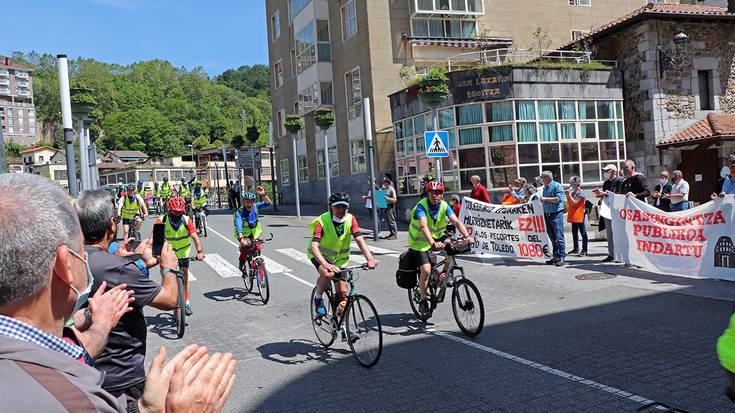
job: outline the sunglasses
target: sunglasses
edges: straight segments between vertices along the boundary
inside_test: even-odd
[[[430,191],[432,192],[434,196],[442,196],[444,195],[444,191]]]

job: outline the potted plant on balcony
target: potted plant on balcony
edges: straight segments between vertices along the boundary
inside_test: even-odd
[[[72,108],[72,112],[75,117],[81,119],[87,119],[92,111],[96,108],[97,102],[91,89],[80,87],[70,88],[70,99]]]
[[[321,128],[328,129],[335,121],[335,117],[331,107],[321,107],[316,110],[314,117],[315,124]]]
[[[284,125],[287,131],[294,134],[299,132],[303,125],[303,121],[299,115],[292,114],[287,115],[285,120]]]
[[[431,68],[426,74],[419,77],[418,85],[419,91],[419,97],[427,106],[435,107],[442,103],[445,100],[449,93],[449,89],[447,82],[446,71],[442,68]]]

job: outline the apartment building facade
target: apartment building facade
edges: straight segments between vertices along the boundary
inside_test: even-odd
[[[28,146],[36,143],[36,124],[35,107],[33,99],[32,74],[31,69],[13,62],[9,57],[0,56],[0,125],[2,125],[5,140]]]
[[[368,189],[365,134],[362,105],[363,97],[370,97],[372,126],[375,136],[377,176],[388,173],[395,177],[395,147],[389,95],[406,87],[400,76],[402,69],[419,70],[436,65],[475,66],[482,63],[480,55],[517,49],[554,48],[586,34],[592,29],[646,4],[646,0],[533,0],[522,2],[511,0],[412,0],[386,1],[346,0],[267,0],[266,4],[274,130],[279,179],[285,202],[294,202],[296,181],[302,193],[310,193],[309,201],[320,202],[326,197],[324,154],[327,146],[333,190],[346,191],[354,196],[363,195]],[[326,132],[326,145],[323,131],[314,125],[313,111],[321,105],[334,105],[336,121]],[[305,126],[295,139],[289,137],[283,125],[286,115],[293,113],[303,116]],[[540,27],[547,35],[532,35]],[[295,144],[297,156],[294,162],[292,152]]]

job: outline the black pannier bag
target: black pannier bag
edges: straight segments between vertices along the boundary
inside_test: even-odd
[[[417,278],[419,271],[414,259],[408,250],[400,255],[398,269],[396,272],[396,282],[399,287],[407,289],[413,289],[417,284]]]

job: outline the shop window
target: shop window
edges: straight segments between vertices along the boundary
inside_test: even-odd
[[[404,137],[403,132],[403,126],[402,128],[403,122],[396,122],[394,125],[394,131],[395,139],[401,139]]]
[[[595,110],[595,102],[591,101],[578,101],[579,113],[579,120],[592,120],[596,119]]]
[[[516,168],[491,168],[490,170],[491,188],[507,188],[507,186],[515,181],[518,177],[517,173]]]
[[[595,139],[596,137],[596,124],[594,123],[581,123],[580,126],[580,134],[582,139]]]
[[[599,161],[599,156],[598,147],[597,143],[582,143],[581,146],[582,161]]]
[[[439,129],[445,129],[450,128],[455,126],[455,114],[454,109],[451,108],[439,110]]]
[[[490,126],[489,129],[490,142],[502,142],[513,141],[513,124],[506,124],[508,125]]]
[[[519,168],[519,176],[525,178],[529,184],[533,184],[534,178],[540,175],[540,170],[538,164],[533,166],[524,166]]]
[[[567,164],[562,166],[562,170],[563,176],[562,178],[564,183],[568,183],[571,177],[576,176],[580,177],[580,168],[579,164]]]
[[[577,118],[576,101],[558,101],[559,113],[559,118],[563,120],[576,120]]]
[[[468,129],[459,129],[459,141],[460,145],[470,145],[481,144],[483,143],[482,134],[482,128],[470,128]]]
[[[409,119],[404,120],[403,125],[404,132],[404,136],[409,137],[414,135],[415,134],[414,129],[414,125],[413,118],[409,118]]]
[[[490,166],[509,166],[517,164],[515,146],[513,145],[509,145],[505,146],[496,146],[488,148],[489,152],[490,160]]]
[[[562,123],[560,124],[561,132],[561,138],[564,140],[570,139],[569,140],[577,139],[576,123]]]
[[[618,144],[618,153],[619,159],[623,160],[628,158],[627,157],[625,151],[625,146],[624,141],[619,141]]]
[[[538,105],[539,119],[542,120],[557,120],[556,111],[556,105],[554,101],[538,101]]]
[[[488,122],[494,122],[513,121],[513,110],[512,101],[503,101],[505,102],[490,103],[486,104],[486,116]]]
[[[460,183],[462,191],[468,191],[472,189],[472,185],[470,182],[470,176],[476,175],[480,177],[480,181],[483,185],[487,187],[487,178],[485,169],[476,169],[470,170],[460,171]]]
[[[540,140],[543,142],[547,142],[558,141],[557,130],[557,122],[540,122],[539,126]]]
[[[531,123],[527,122],[521,122],[517,124],[517,132],[518,142],[535,142],[538,140],[537,137],[536,122]]]
[[[544,171],[548,171],[552,172],[554,180],[561,183],[562,182],[561,170],[560,165],[543,164],[541,168],[543,172]]]
[[[460,106],[456,108],[457,112],[457,124],[461,126],[462,125],[469,125],[478,124],[483,122],[482,108],[482,104],[474,104],[472,105],[468,105]]]
[[[599,139],[604,140],[610,140],[615,139],[615,121],[598,121],[598,127]]]
[[[414,118],[414,125],[415,133],[418,135],[422,135],[426,130],[426,122],[425,115],[422,114]]]
[[[593,163],[589,164],[584,162],[582,165],[582,178],[583,182],[600,182],[600,177],[601,167],[599,163]]]
[[[616,101],[616,111],[617,119],[623,119],[624,115],[623,108],[623,102],[621,101]]]
[[[599,119],[615,119],[614,103],[609,101],[597,101],[597,114]]]
[[[542,163],[556,163],[560,162],[559,144],[541,144],[541,159]]]
[[[535,101],[516,101],[516,116],[517,120],[536,120]]]
[[[616,133],[617,139],[622,140],[624,140],[625,134],[623,121],[617,121],[617,129]]]
[[[561,152],[562,162],[579,162],[579,148],[578,143],[561,143]]]

